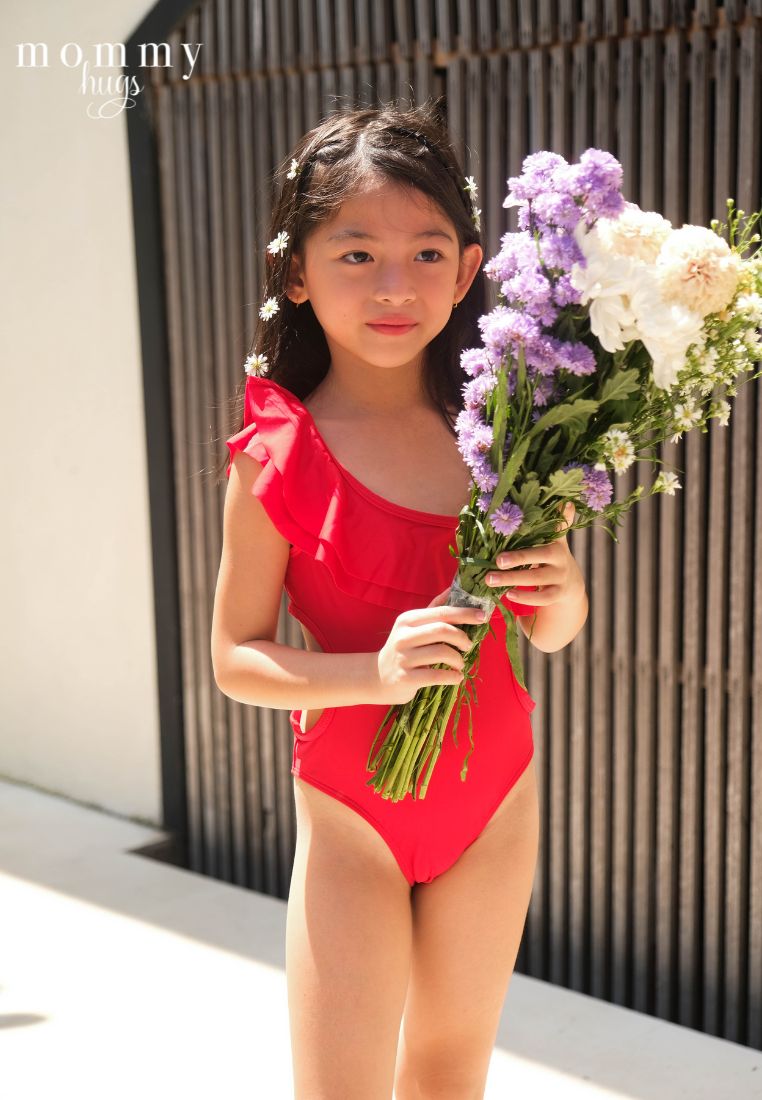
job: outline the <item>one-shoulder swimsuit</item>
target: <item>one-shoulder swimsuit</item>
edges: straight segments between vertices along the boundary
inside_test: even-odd
[[[243,450],[263,466],[251,489],[290,546],[284,583],[290,614],[308,629],[325,652],[376,652],[383,647],[400,612],[425,607],[452,582],[457,562],[451,553],[459,517],[425,512],[399,505],[370,490],[333,457],[307,407],[293,393],[272,380],[253,375],[247,377],[243,429],[226,440],[230,453],[227,476],[235,453]],[[505,646],[505,621],[496,606],[490,621],[491,629],[481,644],[471,712],[473,743],[465,780],[460,779],[464,756],[470,751],[468,705],[464,700],[454,739],[453,726],[457,709],[450,715],[439,754],[424,798],[385,799],[368,784],[367,756],[389,704],[371,704],[327,707],[306,733],[301,728],[302,709],[289,712],[294,738],[291,774],[351,807],[374,827],[391,850],[409,884],[428,883],[451,867],[480,834],[534,755],[530,715],[536,702],[516,681]],[[535,613],[536,607],[503,597],[502,602],[518,616]]]

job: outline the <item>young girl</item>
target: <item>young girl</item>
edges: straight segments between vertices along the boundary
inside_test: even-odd
[[[296,1100],[390,1100],[410,1100],[482,1097],[499,1018],[523,931],[535,870],[540,822],[530,716],[535,701],[515,681],[505,649],[505,625],[497,608],[481,650],[473,725],[475,747],[464,783],[459,776],[469,741],[466,708],[454,743],[451,717],[425,799],[385,800],[368,785],[366,756],[389,704],[411,700],[420,686],[460,682],[475,609],[446,606],[459,511],[469,500],[470,473],[459,452],[452,422],[463,405],[460,351],[481,344],[477,319],[485,310],[483,259],[472,192],[431,103],[414,109],[368,108],[334,114],[302,138],[281,168],[281,194],[274,211],[256,355],[248,359],[243,424],[230,439],[222,555],[213,614],[212,655],[216,683],[232,699],[262,707],[291,709],[297,842],[287,910],[286,964]],[[547,652],[570,642],[588,614],[583,580],[564,538],[511,555],[510,569],[495,563],[495,584],[518,584],[507,603],[524,622],[536,612],[532,643]],[[283,586],[304,634],[306,651],[275,642]],[[520,585],[528,562],[537,586]]]

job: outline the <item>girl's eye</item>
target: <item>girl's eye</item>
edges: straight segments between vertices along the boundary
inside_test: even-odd
[[[427,255],[436,257],[435,263],[442,258],[442,253],[434,249],[427,249],[418,253],[418,255]],[[362,256],[369,256],[370,254],[365,251],[353,251],[342,256],[342,260],[347,260],[351,257]],[[349,260],[350,264],[356,266],[360,265],[353,260]]]

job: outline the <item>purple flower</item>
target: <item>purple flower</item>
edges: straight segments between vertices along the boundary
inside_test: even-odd
[[[521,175],[517,177],[510,177],[507,182],[509,190],[515,200],[525,201],[533,199],[548,189],[552,182],[554,174],[561,168],[568,167],[566,160],[561,156],[553,152],[543,150],[527,156],[523,162]],[[503,206],[515,205],[505,199]]]
[[[523,513],[520,507],[512,502],[504,501],[495,511],[490,518],[490,522],[494,530],[503,535],[508,536],[518,529],[523,521]]]
[[[456,430],[458,437],[458,448],[468,466],[474,468],[479,461],[481,456],[487,454],[492,445],[493,439],[493,431],[492,426],[486,423],[479,414],[478,410],[464,409],[458,415],[456,422]]]
[[[606,470],[597,470],[593,467],[576,462],[570,462],[563,467],[564,471],[574,468],[582,468],[583,472],[582,487],[582,498],[585,504],[594,511],[600,512],[610,503],[613,493],[613,488],[610,476]]]
[[[617,217],[624,209],[625,203],[620,191],[622,182],[622,167],[613,155],[603,150],[589,148],[583,152],[578,163],[571,167],[572,184],[576,194],[582,198],[587,215],[587,225],[591,224],[599,217]]]
[[[498,473],[493,469],[487,456],[483,454],[479,454],[471,467],[474,482],[480,490],[485,492],[494,490],[498,483],[499,479]]]
[[[488,354],[484,347],[469,348],[462,351],[460,357],[460,364],[465,373],[472,377],[476,377],[486,372],[492,372],[493,366]]]
[[[533,214],[541,226],[552,226],[572,232],[579,221],[582,213],[573,196],[555,188],[537,196],[532,203]]]
[[[479,318],[478,322],[486,346],[494,352],[501,355],[511,345],[519,343],[531,344],[540,336],[540,327],[537,321],[523,312],[499,305],[489,313]]]
[[[546,406],[554,396],[556,389],[553,379],[546,376],[538,376],[536,380],[533,396],[533,406]]]
[[[496,377],[490,372],[482,372],[462,387],[465,407],[471,409],[483,409],[486,403],[486,399],[495,387]]]
[[[477,500],[477,505],[482,511],[486,513],[490,506],[492,498],[492,492],[487,492],[480,495]]]
[[[569,304],[579,304],[581,297],[581,293],[576,290],[573,286],[568,275],[565,274],[560,276],[555,284],[553,295],[555,301],[558,306],[563,307]]]
[[[539,259],[537,243],[529,233],[525,232],[512,233],[508,232],[501,239],[501,249],[498,254],[484,265],[484,273],[497,281],[505,281],[520,271],[528,269],[539,270]]]
[[[557,229],[550,229],[542,235],[540,242],[540,250],[543,261],[548,268],[570,273],[574,263],[581,263],[585,258],[576,240],[572,235]]]
[[[563,369],[573,374],[581,376],[593,373],[598,369],[594,354],[588,346],[580,342],[574,343],[557,341],[557,345],[559,369]]]

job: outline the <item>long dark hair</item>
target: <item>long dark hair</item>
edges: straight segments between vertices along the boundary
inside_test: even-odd
[[[278,255],[267,254],[262,299],[275,298],[280,308],[271,318],[259,321],[249,354],[266,355],[268,364],[261,374],[286,388],[303,401],[325,377],[330,364],[330,353],[324,333],[308,299],[297,307],[285,293],[293,251],[300,252],[311,231],[335,214],[345,200],[359,191],[367,180],[382,178],[414,187],[431,198],[455,226],[461,256],[465,245],[482,242],[473,217],[475,209],[440,111],[441,100],[429,101],[409,108],[395,101],[381,106],[338,110],[304,135],[275,171],[281,189],[272,213],[269,240],[282,231],[288,234],[287,248]],[[468,290],[442,330],[426,347],[423,359],[423,386],[454,436],[456,427],[447,406],[463,408],[462,384],[468,379],[459,362],[462,349],[482,344],[477,320],[486,310],[486,277],[480,267]],[[242,369],[242,380],[232,400],[230,435],[242,429],[246,377]],[[220,478],[230,458],[226,451],[219,469]],[[289,178],[292,160],[296,160],[300,170]]]

